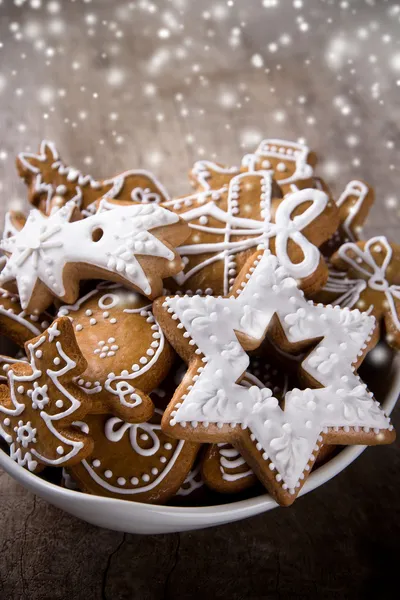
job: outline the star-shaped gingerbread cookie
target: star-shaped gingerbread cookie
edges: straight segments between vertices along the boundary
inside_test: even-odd
[[[126,171],[113,177],[98,181],[89,175],[85,175],[73,167],[64,165],[53,142],[43,140],[38,153],[23,152],[18,155],[16,163],[18,171],[28,187],[30,202],[45,214],[50,215],[52,211],[64,205],[70,200],[74,200],[85,217],[96,211],[96,202],[103,197],[123,201],[130,201],[138,203],[159,203],[169,199],[168,193],[162,184],[148,171],[139,169]]]
[[[160,298],[155,301],[153,310],[171,343],[190,367],[163,416],[162,425],[164,432],[179,439],[212,443],[229,442],[238,450],[257,476],[279,503],[287,505],[293,502],[305,481],[323,444],[378,444],[392,442],[395,436],[393,426],[355,371],[362,358],[374,342],[375,318],[358,311],[314,304],[305,300],[295,281],[268,250],[255,253],[244,266],[228,297],[175,296]],[[259,347],[267,333],[282,349],[297,353],[306,351],[300,371],[305,388],[287,391],[282,408],[269,388],[243,387],[240,382],[249,364],[247,352]]]

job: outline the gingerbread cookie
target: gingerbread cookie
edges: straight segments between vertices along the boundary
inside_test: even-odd
[[[112,414],[124,420],[136,423],[149,420],[153,413],[153,403],[147,395],[163,381],[170,369],[175,355],[163,332],[153,316],[149,302],[146,298],[117,284],[108,284],[104,282],[81,298],[73,305],[61,307],[58,314],[70,317],[78,344],[88,364],[87,368],[76,381],[82,391],[90,396],[92,403],[92,412],[104,414]]]
[[[375,318],[358,311],[314,304],[305,300],[304,295],[269,250],[255,254],[245,265],[228,297],[175,296],[159,298],[153,304],[154,313],[172,344],[189,366],[188,370],[164,414],[162,422],[163,431],[177,439],[213,443],[229,442],[238,450],[257,476],[279,503],[287,506],[293,502],[311,470],[322,444],[381,444],[393,441],[395,434],[393,427],[376,400],[356,374],[355,369],[374,341]],[[286,393],[283,409],[268,388],[244,387],[239,384],[250,362],[245,350],[253,350],[261,344],[267,332],[286,351],[298,352],[308,350],[301,364],[301,373],[307,389],[294,389]]]
[[[253,154],[248,154],[243,157],[241,167],[227,167],[211,161],[197,161],[189,174],[195,188],[200,191],[218,190],[229,185],[232,178],[242,172],[251,172],[259,170],[270,171],[282,190],[284,194],[300,189],[315,187],[313,175],[317,157],[305,145],[294,142],[274,139],[264,139]]]
[[[0,333],[21,347],[34,336],[38,336],[43,330],[47,328],[51,320],[50,316],[46,314],[30,314],[22,309],[18,295],[0,288]]]
[[[257,478],[238,450],[228,443],[212,444],[206,451],[201,467],[203,479],[209,488],[221,493],[237,493],[251,487],[257,483]],[[289,383],[289,377],[285,371],[257,357],[251,357],[249,367],[241,382],[242,386],[249,388],[253,385],[261,389],[269,388],[274,396],[281,402],[286,393]]]
[[[11,365],[7,371],[8,385],[0,384],[0,434],[10,446],[10,456],[20,465],[26,467],[31,471],[38,472],[46,466],[60,466],[76,464],[90,454],[93,446],[92,440],[75,429],[71,423],[85,416],[90,409],[90,397],[86,396],[72,380],[86,369],[86,362],[78,348],[70,321],[64,317],[56,319],[48,329],[39,336],[26,343],[25,348],[30,363],[23,362]]]
[[[350,242],[355,242],[359,240],[363,225],[368,215],[370,209],[374,201],[374,192],[372,187],[362,181],[356,180],[352,180],[347,185],[344,191],[336,202],[339,212],[340,225],[338,229],[330,239],[322,246],[321,250],[325,256],[331,256],[343,243]]]
[[[162,410],[157,409],[149,422],[137,424],[127,423],[120,419],[106,415],[90,415],[84,420],[88,426],[90,435],[94,440],[93,454],[87,459],[69,469],[70,474],[81,490],[99,495],[135,501],[160,504],[165,502],[179,490],[190,470],[199,448],[197,443],[185,442],[170,438],[161,431]]]
[[[84,175],[78,170],[72,167],[64,165],[54,144],[48,141],[42,141],[38,154],[25,152],[19,154],[16,163],[19,174],[24,180],[29,190],[29,199],[32,204],[47,215],[64,205],[70,200],[74,200],[85,217],[95,212],[96,201],[103,197],[117,200],[130,201],[137,203],[159,203],[169,199],[168,193],[152,173],[145,170],[129,170],[111,178],[99,181],[88,175]]]
[[[188,228],[177,215],[155,204],[142,205],[136,204],[120,207],[102,200],[96,214],[85,219],[71,222],[76,206],[72,201],[48,217],[36,209],[32,210],[23,228],[14,236],[3,239],[0,246],[9,258],[0,274],[0,285],[16,284],[23,309],[29,312],[45,310],[55,298],[68,303],[74,302],[79,296],[79,282],[84,279],[105,279],[122,283],[150,297],[157,297],[162,291],[162,278],[175,274],[181,270],[181,259],[171,244],[184,242],[188,234]]]
[[[281,200],[279,190],[267,170],[248,173],[242,173],[231,178],[228,189],[196,193],[186,198],[180,198],[164,204],[188,222],[192,234],[186,243],[178,248],[184,265],[184,271],[176,276],[177,289],[191,290],[197,293],[228,294],[236,276],[248,257],[259,246],[269,247],[292,276],[301,281],[301,287],[311,293],[320,288],[327,279],[327,269],[318,248],[338,227],[337,208],[325,193],[315,189],[298,190]]]
[[[341,246],[331,259],[333,267],[330,271],[330,276],[323,290],[318,294],[317,298],[322,301],[328,301],[334,304],[351,308],[356,308],[374,315],[379,323],[384,323],[386,332],[386,338],[389,345],[396,349],[400,350],[400,245],[389,243],[386,237],[378,236],[366,241],[354,243],[350,242]]]

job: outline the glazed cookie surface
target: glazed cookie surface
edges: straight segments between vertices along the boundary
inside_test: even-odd
[[[162,292],[162,278],[175,274],[181,270],[181,259],[171,244],[180,243],[189,235],[187,225],[175,214],[155,204],[134,204],[118,206],[102,199],[95,214],[83,220],[72,221],[77,206],[72,201],[48,217],[35,209],[31,211],[22,229],[14,236],[2,239],[1,246],[7,256],[6,264],[0,274],[0,285],[17,285],[22,308],[29,312],[45,310],[55,298],[67,303],[74,302],[79,296],[79,281],[86,279],[105,279],[122,283],[150,297],[155,297]]]
[[[278,502],[286,506],[293,502],[307,477],[323,444],[378,444],[392,442],[395,436],[393,427],[370,392],[356,374],[355,369],[374,342],[375,319],[358,311],[314,304],[306,300],[294,281],[269,251],[257,253],[247,262],[228,297],[177,296],[160,298],[154,302],[154,313],[175,349],[189,365],[188,371],[163,416],[162,427],[166,433],[179,439],[216,443],[229,442],[236,448]],[[245,387],[238,385],[250,362],[246,351],[257,349],[267,332],[284,351],[299,352],[308,350],[301,364],[301,375],[307,387],[286,392],[283,409],[269,388]]]

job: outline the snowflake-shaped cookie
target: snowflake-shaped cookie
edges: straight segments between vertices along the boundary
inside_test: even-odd
[[[38,472],[46,466],[72,465],[84,459],[92,451],[92,440],[75,429],[72,424],[75,420],[83,417],[89,412],[91,405],[90,397],[86,396],[72,380],[86,369],[86,363],[76,343],[71,323],[68,318],[63,317],[58,319],[42,334],[26,343],[26,351],[29,363],[19,362],[12,364],[7,370],[8,385],[0,384],[0,434],[10,446],[10,456],[21,465],[32,471]]]

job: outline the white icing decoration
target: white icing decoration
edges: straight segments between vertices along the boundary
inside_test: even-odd
[[[175,276],[176,281],[181,285],[192,276],[209,265],[222,260],[224,264],[224,279],[223,284],[224,294],[228,293],[236,275],[235,254],[261,245],[268,247],[270,237],[275,239],[276,254],[280,262],[287,270],[290,275],[296,278],[304,278],[312,275],[319,265],[320,257],[319,250],[303,235],[302,230],[311,224],[325,209],[330,199],[324,192],[314,189],[298,190],[288,195],[280,203],[275,214],[275,222],[271,222],[271,201],[272,177],[270,171],[259,171],[250,174],[252,178],[258,177],[260,188],[260,213],[263,220],[250,219],[236,216],[241,190],[250,173],[242,173],[232,178],[229,184],[227,203],[227,211],[222,210],[213,198],[216,192],[205,192],[189,197],[196,200],[196,206],[180,213],[180,217],[187,221],[191,229],[213,235],[224,236],[224,240],[220,242],[185,245],[178,248],[179,253],[184,257],[202,254],[208,255],[205,259],[190,269]],[[293,263],[286,251],[290,239],[302,250],[303,260],[298,263]],[[225,225],[222,227],[214,227],[194,223],[203,216],[211,217]],[[311,203],[303,213],[291,219],[292,213],[304,203]],[[247,239],[235,240],[234,236],[246,236]],[[173,201],[164,205],[170,207],[177,201]],[[184,203],[186,199],[179,199]]]
[[[106,437],[111,443],[115,443],[119,442],[127,431],[129,431],[129,438],[133,451],[143,457],[154,456],[160,448],[160,442],[157,432],[161,432],[161,427],[160,423],[148,423],[132,424],[126,423],[118,418],[111,418],[106,422],[104,433]],[[129,495],[148,492],[157,487],[165,478],[174,466],[184,446],[185,442],[180,439],[167,465],[164,457],[160,456],[160,462],[166,465],[154,480],[146,485],[133,489],[122,488],[114,486],[107,482],[95,472],[92,466],[86,460],[82,460],[82,464],[95,482],[104,488],[113,493]],[[137,441],[140,431],[145,431],[151,439],[153,444],[149,449],[145,449],[140,446]],[[146,483],[150,481],[150,475],[146,473],[142,475],[142,480]],[[135,477],[135,482],[131,481],[132,485],[136,485],[140,482]],[[157,415],[162,415],[162,411],[156,408]]]
[[[142,399],[130,383],[150,370],[158,361],[163,351],[165,344],[165,339],[163,331],[155,320],[151,311],[152,304],[133,308],[122,308],[123,312],[129,314],[137,314],[150,323],[151,321],[153,331],[152,340],[156,340],[157,346],[150,360],[142,356],[139,360],[141,366],[126,372],[126,368],[121,370],[120,374],[109,373],[104,381],[104,389],[118,398],[122,405],[133,409],[142,403]],[[102,310],[107,307],[110,313],[120,305],[125,306],[134,305],[141,301],[141,297],[135,292],[127,290],[118,284],[112,284],[104,282],[79,299],[74,305],[63,305],[59,310],[58,316],[66,315],[79,310],[88,300],[104,289],[105,293],[98,299],[98,307]],[[116,339],[109,337],[107,343],[103,340],[99,341],[97,347],[92,351],[101,358],[106,358],[110,351],[115,354],[119,350],[119,345],[115,346]],[[75,381],[86,394],[93,394],[103,391],[103,386],[99,383],[92,388],[87,388],[84,380],[80,377]],[[144,355],[152,348],[144,349]],[[106,347],[110,349],[103,351],[104,357],[101,351]],[[74,318],[70,316],[74,322]]]
[[[1,303],[0,306],[0,314],[6,317],[15,321],[29,330],[34,336],[39,336],[43,330],[34,325],[31,321],[26,318],[28,316],[26,312],[22,309],[19,313],[15,312],[9,308],[5,309]],[[6,291],[0,288],[0,304],[1,302],[1,297],[13,297],[13,295]],[[14,296],[17,303],[18,299],[17,296]]]
[[[392,429],[390,422],[351,367],[374,331],[375,319],[358,311],[308,303],[294,281],[279,264],[277,258],[266,251],[254,262],[254,270],[236,297],[219,297],[181,296],[167,297],[163,306],[176,316],[205,358],[197,377],[171,415],[170,425],[190,423],[238,425],[249,429],[258,448],[273,462],[282,481],[292,491],[297,486],[315,447],[321,432],[330,428],[347,426],[377,429]],[[290,343],[296,343],[309,339],[321,339],[320,343],[302,360],[302,368],[323,387],[315,389],[299,390],[295,389],[285,394],[285,407],[283,411],[268,388],[261,390],[255,387],[246,388],[236,383],[248,367],[249,358],[243,349],[233,362],[223,357],[220,350],[237,340],[235,331],[249,335],[242,323],[245,307],[257,311],[258,318],[253,322],[251,337],[261,342],[274,314],[278,316],[285,335]],[[332,368],[327,369],[314,360],[321,350],[332,358]],[[352,416],[347,408],[348,404],[354,408]]]
[[[63,269],[68,264],[86,263],[122,277],[139,288],[146,295],[151,294],[151,286],[147,277],[137,259],[135,254],[159,257],[169,260],[174,259],[174,252],[156,237],[150,233],[151,229],[176,223],[179,219],[177,215],[157,205],[143,205],[121,206],[111,205],[105,201],[101,201],[97,213],[86,219],[70,222],[75,206],[71,201],[48,218],[35,208],[31,211],[23,229],[13,237],[3,239],[0,246],[5,252],[10,254],[4,268],[0,274],[0,285],[10,281],[16,280],[22,308],[26,308],[30,300],[37,280],[43,282],[55,296],[61,297],[65,295],[63,276]],[[97,230],[102,232],[102,237],[97,242],[92,239],[92,234]]]
[[[211,176],[211,171],[222,174],[232,175],[236,175],[240,173],[240,168],[235,166],[231,167],[225,167],[211,161],[203,160],[199,161],[196,161],[192,167],[191,174],[200,186],[205,190],[212,190],[211,186],[208,180]]]
[[[7,374],[8,378],[12,408],[7,408],[0,404],[0,413],[16,417],[24,414],[25,404],[18,401],[15,392],[19,382],[32,382],[33,386],[27,395],[32,399],[32,405],[36,403],[39,417],[43,420],[49,431],[66,446],[72,449],[56,459],[50,459],[42,455],[32,446],[29,451],[24,452],[14,443],[13,439],[2,427],[0,422],[0,434],[10,446],[10,456],[21,466],[27,466],[29,470],[35,470],[38,463],[37,458],[42,463],[54,466],[61,465],[75,456],[83,448],[83,443],[66,438],[55,428],[53,423],[69,416],[82,405],[61,383],[60,378],[76,367],[76,363],[66,355],[59,340],[55,342],[58,354],[65,364],[59,370],[47,369],[46,373],[62,396],[67,398],[71,404],[66,410],[52,414],[48,414],[45,409],[48,403],[47,392],[47,385],[39,387],[37,381],[43,374],[36,366],[36,350],[46,342],[46,335],[42,335],[35,343],[28,343],[27,350],[30,357],[30,363],[33,373],[25,376],[17,375],[10,369]],[[23,444],[23,448],[27,449],[27,444]],[[32,438],[30,445],[36,441]]]
[[[185,479],[181,487],[176,494],[178,496],[187,496],[204,485],[204,482],[201,476],[201,467],[199,464],[195,469],[191,470]]]
[[[232,482],[242,479],[249,476],[253,475],[253,471],[250,468],[246,470],[236,473],[230,473],[226,470],[237,468],[246,464],[244,459],[236,449],[232,447],[223,447],[227,445],[223,444],[218,444],[218,450],[220,457],[220,468],[222,477],[225,481]]]
[[[254,171],[256,163],[260,159],[271,157],[281,159],[295,163],[295,170],[293,175],[278,180],[279,185],[284,185],[295,184],[296,182],[312,178],[314,173],[312,166],[307,163],[310,150],[307,146],[294,142],[275,139],[266,139],[261,141],[254,154],[249,154],[244,156],[242,162],[242,166],[247,167],[249,171]],[[280,171],[279,167],[277,170]]]
[[[350,279],[344,271],[330,270],[330,276],[323,290],[340,294],[333,303],[337,305],[351,307],[355,306],[359,300],[362,292],[368,287],[385,295],[387,306],[390,310],[394,325],[400,332],[400,321],[398,311],[396,307],[396,301],[400,300],[400,285],[389,284],[386,277],[386,271],[392,259],[393,251],[386,237],[378,236],[368,240],[362,249],[355,243],[350,242],[342,245],[338,251],[338,255],[353,269],[361,274],[366,279]],[[376,263],[372,251],[378,245],[384,256],[381,267]],[[365,307],[367,311],[371,311],[374,307]],[[351,254],[355,255],[354,259]]]
[[[31,158],[43,162],[47,161],[46,150],[51,154],[53,159],[52,168],[61,175],[66,177],[67,181],[75,183],[75,195],[73,199],[79,208],[82,200],[82,188],[89,186],[93,189],[99,190],[99,197],[112,199],[117,198],[129,178],[142,176],[147,178],[160,192],[150,192],[141,188],[135,188],[132,192],[132,199],[143,202],[159,202],[163,200],[169,200],[169,195],[166,189],[155,177],[151,172],[142,169],[126,171],[112,178],[100,182],[89,175],[84,175],[77,169],[64,165],[59,158],[58,151],[52,142],[43,139],[40,146],[39,154],[24,152],[18,155],[19,160],[25,169],[36,176],[34,186],[35,192],[46,195],[45,208],[47,215],[51,208],[51,202],[55,194],[62,196],[67,192],[66,186],[59,186],[55,188],[53,184],[43,181],[40,170],[31,163]],[[89,216],[95,212],[95,206],[87,206],[83,212],[84,216]],[[111,186],[108,191],[102,194],[101,189]],[[143,192],[141,197],[138,189]]]
[[[347,217],[342,223],[342,227],[348,240],[355,242],[357,240],[354,234],[353,225],[353,221],[362,207],[369,190],[367,186],[362,182],[358,180],[351,180],[348,184],[336,203],[339,208],[346,202],[349,197],[354,196],[358,199],[357,200],[350,209]]]

